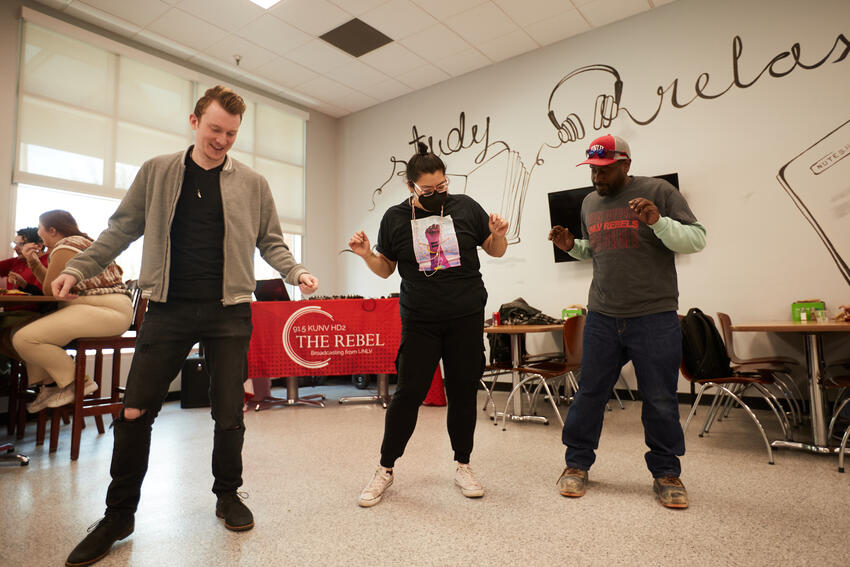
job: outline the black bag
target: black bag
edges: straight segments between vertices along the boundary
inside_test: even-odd
[[[190,355],[184,363],[181,375],[180,404],[182,408],[193,408],[210,407],[209,393],[210,383],[210,377],[205,364],[205,359],[200,355]]]
[[[526,324],[532,325],[558,324],[562,321],[546,315],[540,310],[529,305],[524,299],[520,297],[508,303],[501,305],[499,309],[501,324],[510,325]]]
[[[512,365],[511,350],[510,335],[504,334],[497,334],[493,333],[487,335],[489,346],[489,359],[491,365]],[[520,334],[520,352],[525,355],[525,336]]]
[[[712,319],[705,315],[699,308],[691,308],[681,322],[683,338],[683,362],[687,371],[696,379],[706,379],[728,377],[733,374],[724,343]]]

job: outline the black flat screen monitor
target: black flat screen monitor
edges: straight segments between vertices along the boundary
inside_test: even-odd
[[[594,190],[593,186],[564,190],[548,193],[548,198],[550,218],[550,226],[560,225],[566,227],[578,238],[582,238],[580,210],[582,202],[587,195]],[[552,244],[555,262],[578,261]],[[654,176],[670,182],[676,189],[679,189],[678,173],[671,173]]]

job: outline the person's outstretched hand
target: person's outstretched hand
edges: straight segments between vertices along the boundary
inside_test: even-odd
[[[369,240],[364,231],[361,230],[354,233],[350,239],[348,245],[351,250],[358,255],[365,258],[371,251],[371,245]]]
[[[558,225],[552,228],[547,239],[553,242],[553,244],[563,251],[568,252],[575,246],[575,237],[568,228]]]
[[[308,273],[304,273],[299,278],[299,287],[303,294],[311,294],[315,292],[318,288],[319,284],[319,280],[315,277]]]

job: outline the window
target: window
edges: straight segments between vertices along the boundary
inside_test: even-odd
[[[113,49],[103,49],[104,39],[86,41],[88,32],[73,33],[74,37],[53,30],[47,17],[43,26],[40,14],[37,23],[25,20],[19,82],[17,148],[14,174],[16,206],[15,227],[36,226],[39,213],[60,207],[72,213],[83,231],[94,237],[107,226],[107,221],[143,163],[156,155],[180,151],[192,144],[193,134],[188,119],[195,102],[214,81],[170,64],[157,65],[147,56],[134,58],[132,49],[116,43]],[[270,183],[287,244],[300,262],[305,213],[304,204],[305,113],[287,108],[252,93],[237,89],[249,105],[230,156],[260,171]],[[118,258],[127,279],[138,277],[142,244],[136,242]],[[257,255],[255,274],[260,279],[278,275]],[[290,296],[300,295],[296,289],[289,288]]]

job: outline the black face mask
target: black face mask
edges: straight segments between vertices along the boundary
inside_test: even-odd
[[[445,192],[435,192],[428,196],[418,195],[418,201],[422,207],[431,212],[440,212],[447,199],[448,193],[447,191]]]

